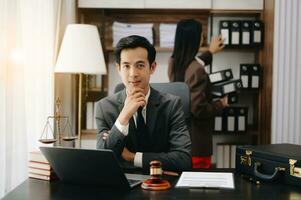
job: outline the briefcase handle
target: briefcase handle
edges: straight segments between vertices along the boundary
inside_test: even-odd
[[[261,163],[257,162],[255,162],[254,165],[254,175],[259,178],[263,180],[269,181],[273,181],[274,180],[279,176],[281,171],[285,171],[285,168],[279,167],[275,167],[275,170],[273,174],[264,174],[260,172],[259,173],[259,168],[261,165]]]

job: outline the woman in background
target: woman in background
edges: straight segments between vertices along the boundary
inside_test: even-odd
[[[177,24],[173,54],[169,60],[168,75],[171,82],[185,82],[189,86],[191,95],[191,129],[192,151],[192,160],[193,168],[211,168],[212,142],[212,136],[214,116],[219,112],[221,112],[224,107],[228,106],[228,99],[225,97],[217,101],[212,101],[211,87],[208,75],[206,72],[204,67],[212,62],[212,55],[218,52],[224,48],[223,42],[220,36],[213,38],[209,46],[208,51],[203,52],[200,56],[197,55],[202,42],[202,25],[198,21],[192,19],[182,20]]]

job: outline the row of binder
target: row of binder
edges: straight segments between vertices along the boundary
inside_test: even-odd
[[[233,133],[240,132],[244,132],[247,130],[248,108],[249,107],[226,107],[225,109],[224,107],[222,114],[218,115],[215,116],[214,123],[214,131],[217,132]]]
[[[242,88],[251,89],[258,89],[260,86],[260,76],[261,66],[258,64],[240,64],[240,78],[242,82]]]
[[[253,20],[253,21],[248,20],[246,21],[220,21],[220,32],[223,38],[225,39],[224,44],[228,47],[262,47],[263,45],[264,33],[264,26],[262,21],[257,20]]]
[[[238,102],[238,97],[237,92],[241,86],[240,80],[232,80],[233,78],[233,74],[231,69],[225,69],[227,70],[223,70],[209,74],[209,79],[212,84],[212,93],[213,97],[220,98],[226,95],[228,96],[228,102],[229,104],[233,104]]]

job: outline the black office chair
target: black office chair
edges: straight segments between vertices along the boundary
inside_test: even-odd
[[[169,82],[167,83],[150,83],[150,86],[156,90],[157,90],[164,93],[169,93],[173,95],[178,96],[180,97],[183,104],[183,106],[185,118],[186,121],[188,126],[190,126],[190,90],[187,84],[183,82]],[[124,85],[121,83],[115,86],[114,93],[121,91],[123,88],[124,90]]]

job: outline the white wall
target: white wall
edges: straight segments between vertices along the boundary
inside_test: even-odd
[[[301,99],[300,101],[301,93],[301,57],[301,17],[300,13],[301,7],[301,2],[298,0],[284,1],[286,0],[275,0],[275,21],[274,52],[273,75],[273,96],[272,119],[272,143],[280,143],[284,142],[301,144],[301,129],[300,125],[301,121],[300,117],[301,109]]]

